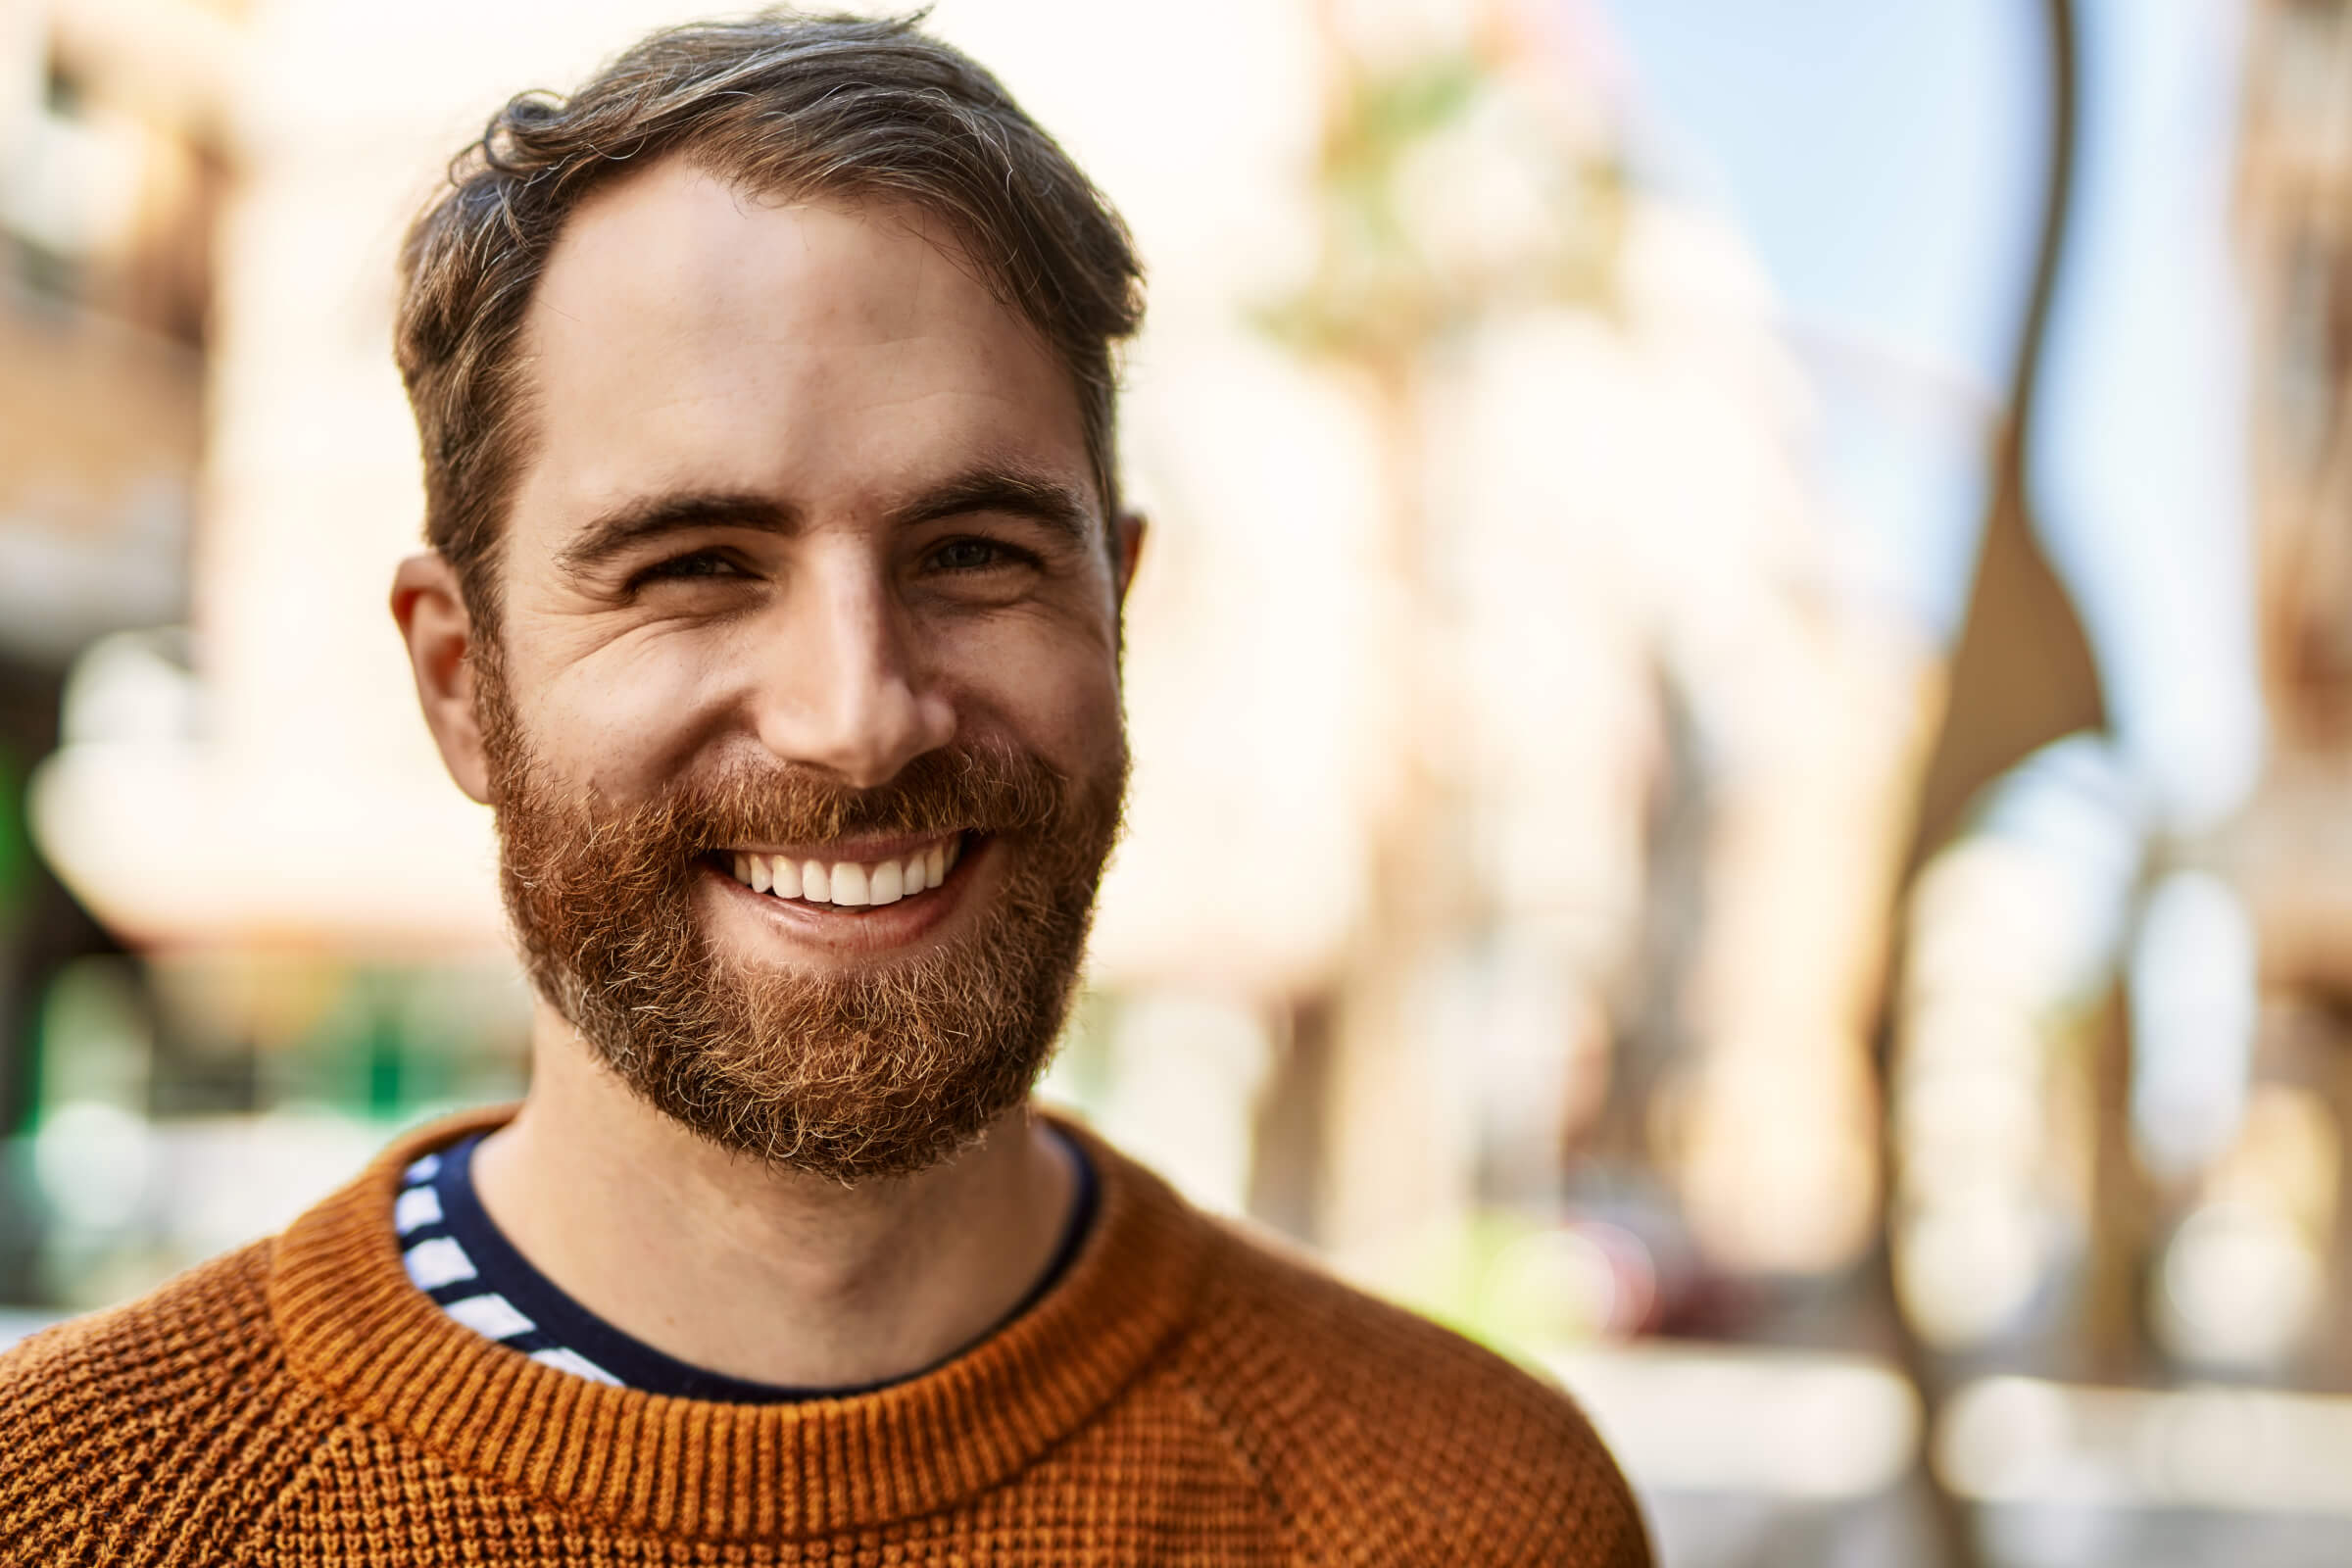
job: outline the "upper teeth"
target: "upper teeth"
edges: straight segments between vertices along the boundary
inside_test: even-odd
[[[810,903],[849,906],[883,906],[940,885],[958,858],[961,840],[950,838],[904,857],[877,861],[828,860],[738,852],[731,857],[734,878],[759,892]]]

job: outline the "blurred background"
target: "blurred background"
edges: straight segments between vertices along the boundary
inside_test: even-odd
[[[1133,828],[1106,889],[1087,993],[1048,1087],[1200,1200],[1320,1248],[1341,1269],[1566,1381],[1625,1459],[1668,1564],[2321,1564],[2352,1560],[2352,1345],[2344,1146],[2352,1083],[2352,16],[2347,0],[939,0],[932,25],[993,67],[1124,209],[1152,271],[1152,321],[1128,362],[1124,462],[1156,532],[1129,620]],[[383,603],[421,523],[415,440],[388,352],[393,252],[406,220],[508,92],[566,84],[647,26],[699,14],[670,0],[0,0],[0,1338],[138,1293],[188,1262],[278,1226],[420,1116],[519,1092],[526,1005],[496,909],[491,825],[440,773]]]

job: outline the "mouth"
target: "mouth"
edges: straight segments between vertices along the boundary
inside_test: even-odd
[[[720,850],[706,858],[709,863],[754,893],[785,905],[841,909],[870,908],[927,897],[951,879],[976,835],[959,832],[867,846],[777,850],[746,848]]]

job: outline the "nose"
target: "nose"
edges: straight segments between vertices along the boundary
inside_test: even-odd
[[[921,650],[879,563],[838,556],[806,563],[793,589],[777,606],[784,624],[762,655],[763,678],[758,700],[758,731],[762,744],[781,760],[824,770],[855,789],[885,784],[916,757],[949,743],[956,727],[954,706],[925,675]]]

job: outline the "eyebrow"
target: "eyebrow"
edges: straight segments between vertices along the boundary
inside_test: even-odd
[[[559,564],[575,574],[593,571],[647,540],[699,528],[731,527],[785,534],[797,531],[801,521],[791,510],[756,494],[721,492],[682,492],[635,499],[599,515],[558,554]]]
[[[804,521],[797,510],[756,492],[691,491],[657,495],[630,501],[597,516],[558,556],[559,564],[575,573],[592,571],[650,539],[701,528],[738,528],[786,535],[798,532]],[[1084,491],[1044,473],[1012,466],[987,466],[965,471],[895,507],[885,515],[885,525],[893,532],[947,518],[983,513],[996,513],[1026,518],[1082,545],[1096,532],[1094,512]]]
[[[1010,466],[991,466],[967,470],[892,511],[887,521],[896,530],[955,516],[993,513],[1027,518],[1081,544],[1089,542],[1096,530],[1094,511],[1085,493],[1051,475]]]

